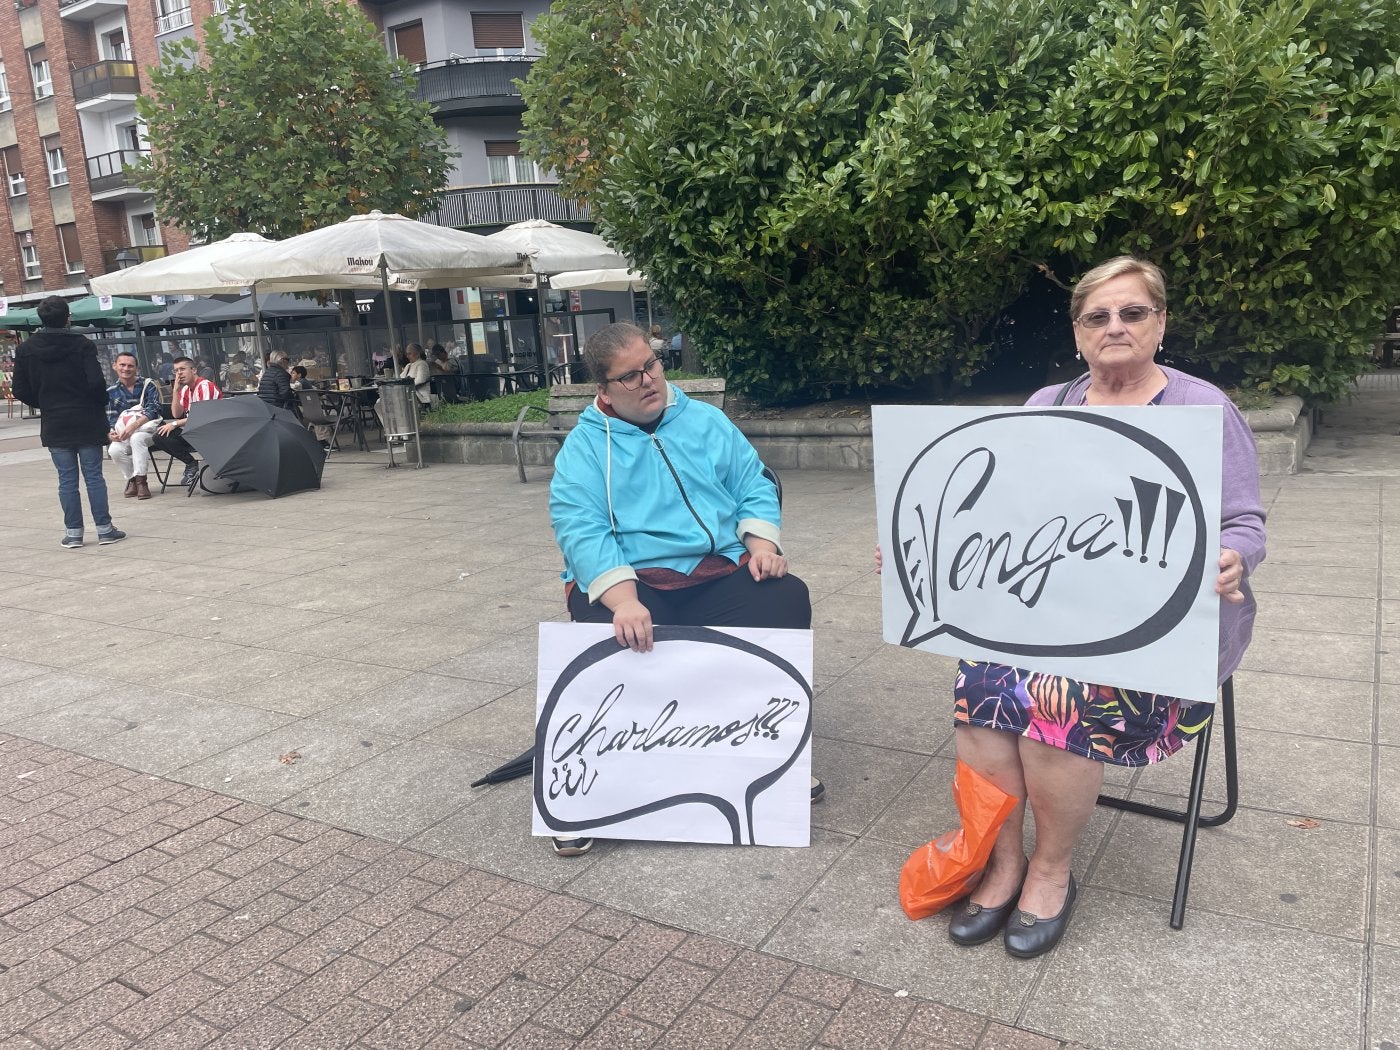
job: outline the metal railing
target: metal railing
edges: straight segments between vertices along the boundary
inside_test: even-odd
[[[71,75],[74,99],[78,103],[107,94],[126,94],[137,95],[141,92],[136,62],[124,60],[107,60],[73,70]]]
[[[149,149],[129,149],[105,153],[86,158],[88,179],[91,193],[98,193],[124,187],[136,185],[136,181],[128,169],[150,153]]]
[[[486,57],[466,59],[452,59],[418,66],[416,96],[420,100],[435,104],[456,100],[503,97],[520,100],[520,90],[514,81],[526,79],[537,57],[532,54],[506,57]]]
[[[155,23],[155,31],[157,35],[171,32],[192,25],[193,20],[192,11],[188,6],[157,17]]]
[[[422,216],[423,221],[455,228],[511,224],[533,218],[538,218],[553,222],[590,222],[591,216],[587,206],[563,198],[554,184],[505,184],[493,186],[452,188],[444,191],[435,208]]]

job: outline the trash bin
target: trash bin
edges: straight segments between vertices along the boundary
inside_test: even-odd
[[[377,381],[380,396],[376,407],[384,426],[391,467],[398,465],[394,458],[395,444],[402,444],[407,447],[409,441],[413,441],[418,468],[423,466],[414,383],[410,378]]]

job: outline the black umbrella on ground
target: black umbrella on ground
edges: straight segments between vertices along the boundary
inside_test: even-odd
[[[192,403],[184,436],[203,457],[214,475],[244,487],[261,490],[274,498],[302,490],[319,488],[326,455],[319,443],[291,411],[270,405],[254,395]]]
[[[521,755],[489,772],[479,779],[471,783],[469,787],[473,787],[501,783],[531,774],[533,770],[534,748],[532,747]]]

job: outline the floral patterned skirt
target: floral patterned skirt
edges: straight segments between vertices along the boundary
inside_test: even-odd
[[[1151,693],[1085,683],[999,664],[961,661],[956,679],[954,718],[958,723],[1010,732],[1095,760],[1122,766],[1140,766],[1155,763],[1175,753],[1207,724],[1215,706]]]

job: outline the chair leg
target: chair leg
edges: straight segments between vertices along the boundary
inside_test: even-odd
[[[1220,698],[1216,710],[1198,736],[1187,808],[1181,811],[1101,794],[1097,803],[1108,807],[1182,823],[1184,827],[1171,915],[1171,927],[1180,930],[1183,925],[1197,830],[1202,827],[1220,826],[1231,820],[1238,808],[1238,759],[1235,734],[1233,679],[1229,678],[1222,684]],[[1225,750],[1225,804],[1221,811],[1213,815],[1202,817],[1200,812],[1204,794],[1207,765],[1212,734],[1217,717],[1222,726],[1222,745]]]

